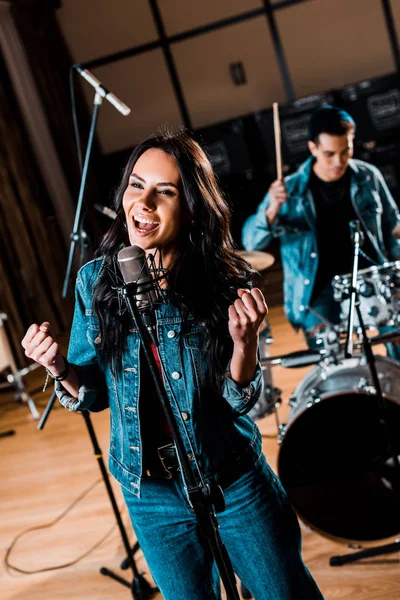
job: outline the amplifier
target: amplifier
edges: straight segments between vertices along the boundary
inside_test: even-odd
[[[382,174],[389,189],[398,205],[400,206],[400,145],[396,144],[389,144],[387,145],[374,147],[367,150],[359,150],[356,157],[377,167]]]
[[[260,178],[260,171],[262,147],[253,116],[249,115],[197,130],[195,136],[197,140],[207,152],[217,176],[222,191],[230,206],[232,218],[231,225],[231,233],[234,240],[239,247],[241,246],[241,229],[246,218],[255,211],[259,203],[267,191],[271,181],[264,176]]]
[[[380,141],[393,140],[400,135],[400,78],[398,74],[391,74],[374,79],[362,81],[345,87],[340,91],[340,105],[351,114],[357,124],[356,140],[359,144],[371,141]]]
[[[308,129],[309,121],[314,110],[322,106],[330,104],[336,104],[337,99],[334,90],[301,98],[287,105],[283,105],[279,107],[279,112],[281,128],[282,148],[282,156],[283,162],[287,165],[299,164],[309,156],[308,143]],[[266,160],[269,164],[274,164],[276,160],[275,155],[275,144],[274,137],[273,114],[271,109],[255,114],[255,119],[258,126],[265,150]]]
[[[222,177],[238,176],[250,180],[254,177],[255,167],[251,155],[252,151],[249,145],[249,123],[253,120],[252,116],[245,116],[239,118],[196,130],[195,135],[197,140],[207,152],[217,176]]]

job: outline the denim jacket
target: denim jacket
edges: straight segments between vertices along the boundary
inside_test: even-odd
[[[210,482],[224,484],[234,480],[251,465],[256,462],[261,453],[261,435],[256,425],[246,414],[255,404],[261,392],[262,384],[261,368],[258,363],[254,380],[243,389],[230,378],[228,365],[221,396],[211,391],[208,375],[208,353],[204,350],[205,339],[200,325],[190,318],[183,321],[177,308],[170,302],[157,308],[156,313],[160,360],[163,364],[165,388],[190,460],[198,460],[205,479]],[[78,399],[72,398],[60,384],[56,382],[56,393],[63,406],[73,411],[87,410],[95,412],[110,407],[110,438],[109,469],[113,476],[127,489],[139,496],[142,470],[142,452],[139,413],[140,375],[140,340],[133,323],[129,330],[121,372],[115,373],[107,359],[100,359],[99,349],[100,337],[99,322],[92,308],[93,287],[104,263],[101,257],[85,265],[78,273],[76,285],[76,301],[67,360],[78,370],[80,385]]]
[[[316,233],[316,212],[313,198],[308,186],[314,158],[310,157],[296,172],[284,179],[288,197],[272,226],[268,224],[266,213],[270,200],[269,193],[264,197],[255,214],[249,217],[244,224],[242,232],[242,243],[246,250],[264,250],[274,237],[280,237],[282,262],[284,279],[284,307],[287,318],[296,329],[303,327],[318,268],[318,253]],[[400,241],[393,237],[392,231],[400,222],[400,217],[398,209],[379,170],[375,167],[362,161],[353,159],[348,163],[351,173],[350,194],[355,213],[367,232],[371,242],[382,262],[400,258]]]

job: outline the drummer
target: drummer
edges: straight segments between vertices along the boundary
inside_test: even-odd
[[[364,242],[359,261],[359,269],[400,258],[400,240],[393,238],[392,231],[400,224],[400,215],[397,207],[380,172],[375,166],[352,158],[356,125],[349,113],[335,106],[324,106],[314,111],[309,124],[308,145],[311,155],[294,173],[282,180],[274,181],[255,214],[249,217],[243,226],[242,240],[245,250],[264,250],[274,238],[280,236],[282,261],[284,276],[284,306],[287,317],[296,330],[303,329],[308,340],[313,339],[324,320],[339,325],[340,315],[340,304],[334,300],[331,281],[335,275],[352,272],[353,247],[350,235],[349,222],[359,219],[364,235]]]

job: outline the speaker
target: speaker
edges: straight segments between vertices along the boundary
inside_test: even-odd
[[[356,123],[356,144],[364,144],[371,141],[383,143],[396,140],[400,133],[400,76],[396,73],[369,80],[362,81],[345,87],[340,91],[340,105],[351,114]]]
[[[215,172],[218,177],[242,177],[250,181],[255,175],[255,166],[252,157],[252,149],[253,141],[250,139],[252,134],[251,130],[253,118],[252,116],[246,116],[223,122],[207,127],[195,130],[195,136],[197,140],[207,152]]]
[[[357,151],[357,158],[376,166],[382,174],[389,189],[392,194],[395,201],[400,206],[400,144],[390,144],[382,146],[378,146],[371,148]]]
[[[285,172],[292,170],[302,162],[309,156],[308,143],[308,129],[309,121],[314,110],[322,106],[330,104],[336,104],[337,98],[334,91],[329,91],[301,98],[289,104],[280,106],[279,110],[282,144],[282,161],[286,165]],[[275,143],[273,120],[273,111],[269,109],[256,114],[254,118],[260,133],[264,148],[266,163],[270,165],[269,170],[274,170],[276,162]]]
[[[259,203],[269,187],[270,181],[260,176],[260,156],[262,148],[257,132],[253,115],[245,115],[245,116],[204,128],[196,130],[195,137],[208,154],[223,193],[231,208],[232,220],[231,233],[236,244],[241,248],[241,229],[246,218],[255,211]]]

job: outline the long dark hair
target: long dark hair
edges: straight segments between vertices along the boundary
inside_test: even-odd
[[[168,282],[171,299],[183,314],[192,315],[202,326],[210,360],[212,384],[219,387],[223,373],[233,348],[233,343],[228,332],[228,308],[237,297],[237,288],[252,287],[254,273],[247,263],[236,254],[230,231],[230,210],[218,186],[210,161],[200,145],[183,131],[176,134],[164,133],[150,137],[135,147],[128,161],[114,199],[116,218],[101,242],[100,251],[105,263],[94,290],[93,307],[100,321],[102,354],[115,358],[114,364],[120,365],[125,345],[128,327],[127,316],[118,316],[118,294],[113,290],[111,272],[117,251],[129,242],[122,201],[134,165],[140,156],[149,149],[159,149],[174,158],[180,173],[182,205],[189,215],[180,234],[177,253],[169,272]]]

